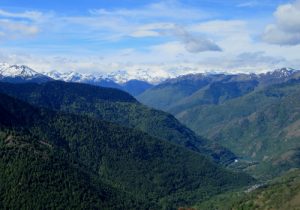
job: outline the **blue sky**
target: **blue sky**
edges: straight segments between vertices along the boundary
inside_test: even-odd
[[[135,73],[141,69],[147,69],[154,74],[161,75],[179,74],[208,71],[247,72],[256,72],[269,70],[285,66],[300,68],[300,59],[298,55],[300,51],[300,1],[274,0],[233,0],[229,1],[213,0],[165,0],[155,1],[133,0],[87,0],[83,1],[79,0],[42,1],[38,0],[1,0],[0,5],[0,62],[26,64],[40,71],[47,71],[56,69],[62,71],[76,70],[82,72],[109,72],[121,69]]]

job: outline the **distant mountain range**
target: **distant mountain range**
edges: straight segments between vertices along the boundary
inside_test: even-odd
[[[62,73],[55,71],[40,73],[24,65],[10,65],[3,62],[0,66],[0,81],[5,82],[18,83],[31,82],[38,83],[42,83],[50,81],[57,80],[68,82],[73,82],[90,84],[103,87],[109,87],[124,90],[135,96],[140,94],[149,88],[154,86],[147,81],[147,75],[142,76],[138,77],[143,79],[134,79],[124,71],[119,71],[115,73],[107,75],[93,74],[83,74],[75,72],[70,72]]]
[[[227,74],[223,73],[205,74],[202,73],[198,74],[192,74],[180,76],[176,78],[169,79],[157,85],[138,96],[138,99],[142,102],[155,108],[161,109],[165,111],[177,112],[176,109],[182,109],[178,107],[183,107],[201,104],[217,104],[229,99],[235,98],[250,92],[257,88],[284,82],[294,78],[300,78],[300,71],[289,68],[283,68],[265,73],[257,74],[252,73],[250,74]]]
[[[42,80],[43,79],[50,80],[48,79],[60,80],[68,82],[96,83],[95,84],[104,81],[112,82],[118,84],[124,84],[131,80],[136,80],[141,81],[152,84],[157,84],[161,82],[167,78],[165,77],[161,77],[157,75],[151,73],[145,70],[141,70],[137,73],[132,74],[124,70],[121,70],[107,74],[94,73],[92,74],[85,74],[72,71],[66,72],[53,71],[47,72],[40,72],[33,69],[27,66],[23,65],[11,65],[7,63],[0,63],[0,78],[15,79],[13,80],[21,79],[29,81],[37,77],[38,77]]]
[[[12,65],[5,63],[0,63],[0,81],[4,82],[21,83],[27,82],[42,83],[54,80],[58,80],[68,82],[73,82],[90,84],[98,86],[115,88],[123,90],[128,92],[134,96],[140,95],[150,88],[154,87],[150,92],[170,84],[176,85],[176,83],[181,84],[185,83],[184,81],[193,81],[192,83],[188,82],[185,84],[188,86],[179,90],[179,94],[186,91],[188,91],[182,95],[188,95],[198,88],[206,85],[209,83],[217,81],[245,81],[253,80],[261,82],[265,84],[272,84],[293,76],[299,72],[290,68],[284,68],[261,74],[242,74],[208,73],[192,74],[184,75],[171,79],[152,74],[149,71],[141,70],[137,73],[133,75],[126,71],[120,70],[106,75],[97,73],[93,74],[85,74],[72,71],[68,72],[63,72],[53,71],[40,73],[25,65]],[[151,105],[157,108],[164,108],[164,105],[156,107],[156,103],[154,100]],[[148,93],[145,93],[146,97],[142,96],[140,97],[142,101],[147,99]],[[167,96],[175,98],[178,94]],[[162,105],[168,99],[165,99],[161,101]]]

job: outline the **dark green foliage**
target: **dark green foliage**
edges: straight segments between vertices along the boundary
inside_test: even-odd
[[[88,101],[91,103],[95,103],[98,101],[105,101],[107,100],[113,102],[137,102],[132,96],[127,93],[123,91],[111,88],[102,88],[90,85],[77,83],[67,83],[60,81],[50,82],[41,84],[31,83],[21,84],[5,83],[1,83],[1,91],[6,93],[10,95],[15,95],[24,100],[30,98],[28,99],[34,103],[39,104],[43,106],[50,106],[54,109],[60,109],[61,106],[63,106],[62,101],[66,104],[70,104],[76,96],[76,100]]]
[[[92,173],[87,173],[85,169],[73,158],[69,155],[45,142],[40,140],[25,132],[13,132],[5,129],[2,133],[0,140],[0,206],[1,209],[115,209],[134,208],[134,202],[124,193],[115,189],[111,186],[103,183]]]
[[[119,125],[137,129],[145,132],[157,138],[163,139],[183,146],[211,157],[217,162],[227,164],[231,162],[236,158],[233,153],[217,145],[208,145],[206,140],[198,136],[188,128],[184,126],[176,119],[171,115],[164,112],[152,109],[143,105],[138,102],[131,96],[125,92],[114,89],[110,89],[81,84],[58,82],[51,82],[43,84],[18,84],[0,83],[0,91],[9,95],[16,97],[34,105],[51,109],[70,113],[86,115],[91,117],[119,124]]]
[[[43,206],[55,209],[61,209],[82,206],[80,209],[106,208],[119,209],[173,209],[183,205],[190,205],[211,195],[251,183],[253,179],[246,175],[230,172],[214,164],[198,153],[162,140],[154,138],[137,130],[122,127],[88,117],[66,114],[35,108],[23,102],[4,95],[0,94],[0,113],[7,113],[0,118],[1,155],[0,164],[5,170],[1,170],[0,183],[7,183],[1,192],[2,207],[16,208],[29,206],[33,208]],[[12,199],[17,196],[21,198],[12,204]],[[56,200],[52,204],[49,200],[50,197]],[[22,180],[20,187],[17,180]]]
[[[287,172],[284,176],[277,178],[261,186],[256,189],[251,191],[241,192],[231,192],[216,196],[198,205],[195,209],[216,210],[234,210],[239,209],[246,210],[250,210],[254,209],[261,210],[269,209],[280,210],[286,209],[291,210],[296,210],[300,209],[300,173],[299,169]]]

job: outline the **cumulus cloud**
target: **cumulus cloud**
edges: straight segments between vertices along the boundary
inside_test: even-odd
[[[298,0],[293,3],[287,4],[282,5],[278,7],[274,14],[275,19],[275,23],[267,26],[263,35],[263,40],[267,42],[272,44],[287,45],[296,45],[300,44],[300,0]]]

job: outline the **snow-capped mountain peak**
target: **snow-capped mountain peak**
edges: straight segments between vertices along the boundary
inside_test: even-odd
[[[72,71],[64,73],[62,75],[62,80],[65,81],[72,82],[81,81],[83,76],[82,74]]]
[[[299,71],[291,68],[279,68],[281,69],[277,69],[273,71],[265,73],[266,74],[260,74],[263,76],[270,76],[278,78],[287,78],[291,76],[296,73],[300,72]]]
[[[2,63],[1,65],[0,63],[0,76],[3,77],[9,77],[13,78],[20,77],[24,79],[28,78],[32,79],[31,78],[42,76],[43,75],[39,73],[28,67],[24,65],[10,65],[6,63]]]
[[[120,84],[125,83],[131,80],[138,80],[150,83],[155,84],[159,83],[169,78],[174,77],[174,75],[166,74],[166,72],[162,72],[160,71],[154,72],[149,69],[135,69],[135,71],[131,71],[121,70],[114,72],[108,74],[103,76],[103,77],[116,82]]]
[[[11,65],[7,63],[0,63],[0,72],[1,72],[6,69],[10,67]]]
[[[121,70],[106,74],[95,73],[89,74],[83,73],[79,73],[75,71],[64,72],[54,71],[39,73],[31,68],[24,65],[12,65],[5,63],[0,63],[0,78],[2,81],[17,80],[32,81],[34,80],[40,82],[40,81],[59,80],[67,82],[76,82],[94,84],[98,85],[101,84],[108,84],[115,86],[124,84],[131,80],[138,80],[143,81],[154,84],[157,84],[168,79],[174,78],[175,79],[184,79],[188,77],[198,79],[198,77],[212,77],[220,73],[215,72],[213,73],[209,72],[194,74],[196,73],[181,75],[183,74],[178,74],[178,71],[173,72],[169,73],[164,71],[159,68],[152,69],[148,68],[136,68],[129,70]],[[279,80],[277,79],[286,80],[292,78],[300,78],[300,71],[289,68],[276,69],[276,70],[264,73],[258,74],[245,74],[236,74],[236,79],[260,78],[262,80]],[[231,73],[222,73],[226,75]]]
[[[150,75],[147,71],[141,70],[137,72],[129,72],[124,70],[120,70],[118,71],[106,74],[95,73],[89,74],[80,73],[73,71],[62,73],[55,71],[45,72],[44,74],[56,80],[60,80],[68,82],[87,82],[87,80],[90,84],[92,82],[107,81],[114,82],[120,84],[126,83],[127,81],[132,80],[139,80],[148,82],[153,83],[158,83],[166,78],[164,77],[159,77],[155,75]]]
[[[280,68],[282,69],[278,69],[274,71],[274,73],[278,73],[280,75],[284,77],[288,77],[297,72],[297,70],[290,68]]]
[[[62,73],[54,70],[53,71],[45,72],[43,72],[43,74],[49,77],[54,79],[55,80],[60,80],[61,76],[62,78]]]
[[[68,72],[62,73],[55,71],[45,72],[44,74],[56,80],[59,80],[67,82],[81,82],[90,81],[101,80],[102,78],[102,76],[91,74],[87,74],[79,73],[74,71],[70,71]]]

